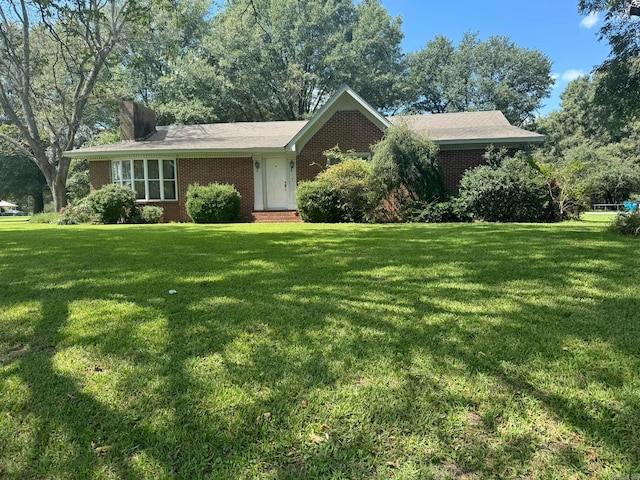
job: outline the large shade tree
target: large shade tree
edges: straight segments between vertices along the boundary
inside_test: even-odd
[[[193,116],[179,108],[179,104],[190,105],[189,111],[202,116],[202,121],[233,121],[290,120],[306,118],[322,106],[326,99],[344,84],[348,84],[377,108],[386,108],[393,105],[398,96],[396,89],[403,70],[403,56],[400,45],[402,35],[400,18],[392,18],[377,0],[363,0],[357,4],[350,0],[233,0],[215,16],[212,32],[204,39],[202,48],[188,53],[184,59],[176,61],[172,73],[161,82],[163,88],[158,94],[157,109],[163,112],[163,105],[171,104],[179,112],[173,120],[194,120]]]
[[[0,134],[5,141],[11,144],[20,154],[34,162],[43,174],[51,191],[57,210],[67,204],[66,183],[70,162],[64,155],[65,151],[73,148],[79,135],[94,124],[89,114],[92,95],[101,75],[105,72],[112,53],[125,37],[130,20],[140,14],[140,3],[136,0],[3,0],[0,4],[0,106],[5,117],[19,132],[19,138]]]
[[[607,127],[613,132],[624,127],[630,122],[637,119],[640,114],[640,23],[637,17],[630,16],[630,6],[632,2],[628,0],[580,0],[578,6],[580,13],[587,14],[598,12],[604,14],[604,22],[599,31],[599,38],[608,42],[611,48],[610,55],[608,59],[596,68],[600,78],[595,99],[600,107],[606,111]]]
[[[501,110],[510,122],[517,125],[527,124],[534,118],[535,112],[542,104],[542,100],[548,97],[553,83],[551,76],[551,62],[542,52],[521,47],[503,36],[493,36],[482,42],[475,33],[466,33],[457,47],[448,37],[438,36],[427,44],[425,48],[409,56],[409,89],[414,97],[409,104],[409,111],[437,113],[490,110]]]

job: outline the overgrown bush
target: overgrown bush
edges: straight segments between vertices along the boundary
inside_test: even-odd
[[[135,192],[130,188],[114,184],[104,185],[101,189],[91,192],[86,198],[86,203],[89,207],[99,223],[108,224],[125,223],[137,214],[135,204],[136,196]]]
[[[459,198],[455,197],[443,202],[421,203],[416,203],[412,215],[408,221],[412,222],[441,223],[470,222],[472,218],[465,205]]]
[[[468,211],[477,219],[494,222],[528,222],[553,220],[557,218],[554,207],[549,196],[547,183],[545,177],[525,159],[516,157],[505,159],[500,167],[480,166],[468,171],[464,174],[460,184],[460,198]]]
[[[162,219],[165,210],[161,207],[148,205],[140,208],[140,218],[144,223],[151,224],[159,223]]]
[[[409,208],[413,202],[418,201],[427,202],[438,201],[444,198],[444,184],[442,170],[436,145],[424,136],[410,130],[407,125],[399,124],[389,128],[384,138],[373,147],[373,164],[375,176],[383,182],[387,195],[399,197],[394,199],[395,203],[399,202]]]
[[[338,206],[341,211],[341,222],[361,222],[368,221],[373,210],[378,204],[382,197],[382,191],[381,182],[374,176],[372,164],[362,159],[348,159],[323,171],[317,176],[316,181],[330,185],[337,197]]]
[[[636,237],[640,237],[640,211],[636,211],[632,213],[618,213],[610,227],[613,232],[625,235],[631,235]]]
[[[188,214],[195,223],[226,223],[236,221],[239,215],[241,198],[240,194],[233,185],[215,183],[206,186],[202,186],[196,183],[188,187],[187,194],[186,209]]]
[[[341,221],[342,216],[342,212],[339,205],[340,200],[337,194],[329,184],[317,181],[303,181],[298,184],[297,189],[297,207],[299,214],[303,221],[313,223],[336,223]]]
[[[381,182],[374,177],[372,164],[362,159],[350,159],[346,158],[342,162],[332,166],[322,172],[311,182],[301,182],[297,189],[297,198],[298,210],[303,220],[310,222],[334,223],[339,222],[365,222],[370,221],[372,213],[381,200],[383,190]]]

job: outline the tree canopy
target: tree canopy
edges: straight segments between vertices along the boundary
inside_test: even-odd
[[[87,134],[104,113],[91,102],[96,86],[107,69],[112,51],[124,41],[130,21],[142,14],[141,5],[138,0],[107,0],[100,2],[89,0],[5,0],[0,5],[0,106],[5,117],[20,132],[17,138],[0,133],[0,137],[11,144],[23,156],[30,159],[38,166],[51,190],[57,209],[66,205],[66,183],[70,162],[62,152],[72,149],[80,137]]]
[[[414,96],[408,107],[411,111],[437,113],[500,109],[512,124],[522,125],[531,121],[544,98],[548,97],[553,83],[551,76],[551,62],[542,52],[519,47],[505,36],[492,36],[482,42],[476,33],[467,33],[456,47],[448,37],[438,36],[418,52],[409,56],[409,84]]]
[[[610,55],[608,59],[596,68],[599,75],[599,80],[595,94],[595,99],[600,108],[607,113],[607,128],[614,131],[637,119],[640,114],[640,21],[629,16],[630,0],[580,0],[578,7],[581,14],[588,14],[594,12],[604,12],[604,22],[599,31],[599,38],[608,42],[611,48]]]

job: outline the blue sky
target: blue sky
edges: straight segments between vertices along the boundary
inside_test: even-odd
[[[481,1],[461,0],[446,2],[435,0],[380,0],[392,16],[402,16],[404,37],[403,47],[406,52],[419,50],[438,34],[446,35],[457,44],[466,31],[478,32],[482,40],[492,35],[505,35],[520,46],[541,51],[547,55],[553,63],[552,72],[557,77],[556,84],[540,113],[544,114],[559,107],[559,96],[570,80],[581,74],[588,74],[608,57],[609,47],[606,41],[598,41],[597,32],[602,23],[602,15],[586,18],[577,13],[578,0],[487,0]]]

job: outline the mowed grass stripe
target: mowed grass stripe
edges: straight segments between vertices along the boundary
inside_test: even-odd
[[[605,232],[610,217],[591,216],[585,221],[551,225],[262,225],[52,226],[0,221],[0,279],[0,478],[585,478],[640,473],[640,314],[638,241]]]

